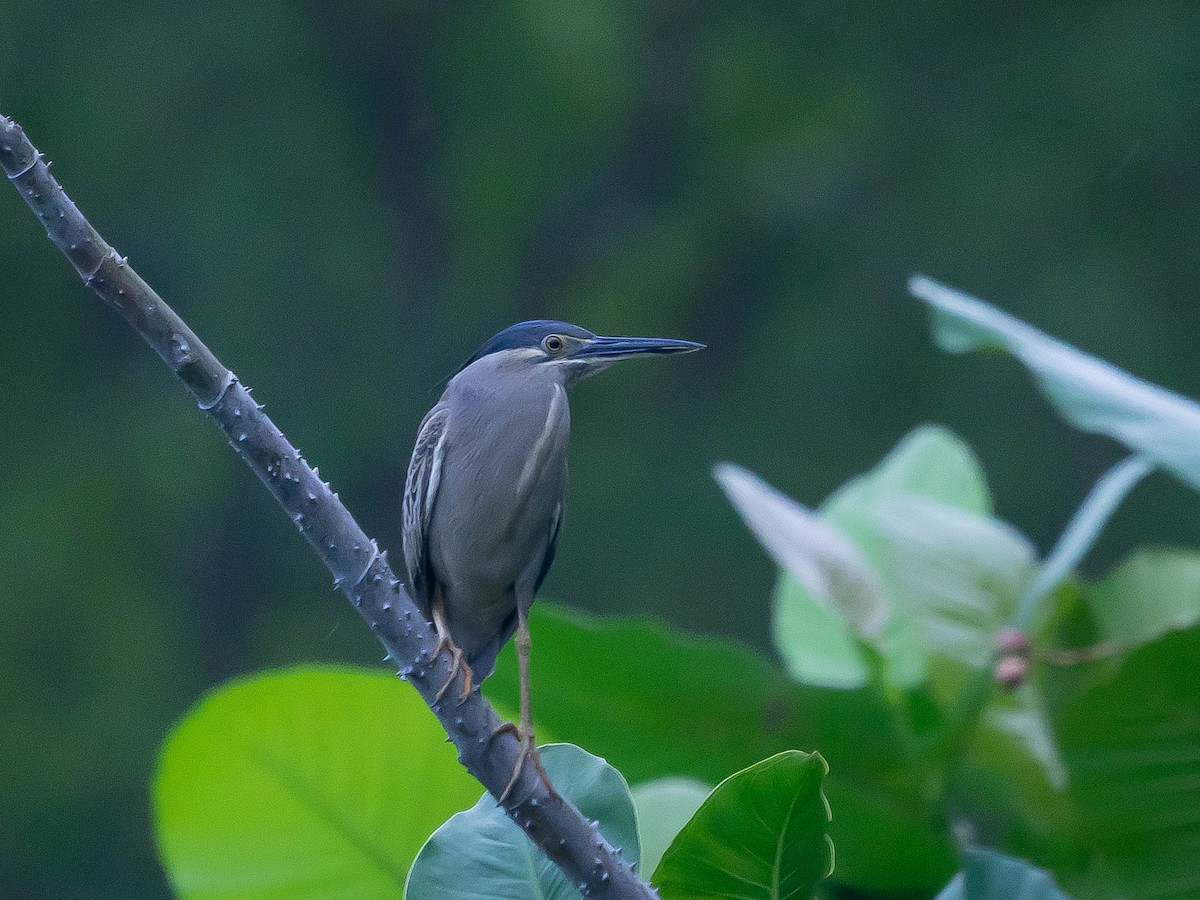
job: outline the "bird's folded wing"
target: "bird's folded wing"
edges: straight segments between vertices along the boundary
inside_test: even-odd
[[[408,470],[402,509],[402,532],[405,560],[410,583],[408,588],[428,616],[432,578],[428,549],[429,528],[440,479],[446,443],[448,408],[439,403],[431,409],[422,422]]]

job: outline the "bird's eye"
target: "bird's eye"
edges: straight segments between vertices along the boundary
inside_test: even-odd
[[[563,338],[557,335],[550,335],[544,339],[543,344],[545,350],[551,353],[556,353],[562,350],[564,346],[564,342]]]

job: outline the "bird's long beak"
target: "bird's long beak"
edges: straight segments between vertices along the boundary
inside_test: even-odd
[[[645,354],[653,354],[660,355],[692,352],[704,348],[704,344],[681,340],[654,338],[624,337],[596,337],[581,344],[574,357],[590,362],[610,362]]]

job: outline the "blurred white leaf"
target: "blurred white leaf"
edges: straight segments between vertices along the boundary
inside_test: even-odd
[[[890,617],[888,604],[875,572],[857,546],[840,532],[751,473],[726,462],[715,467],[713,474],[749,528],[776,563],[800,583],[814,600],[847,621],[861,637],[872,643],[878,641]]]
[[[1017,598],[1034,569],[1036,553],[1029,541],[1016,529],[1002,521],[926,497],[900,493],[876,508],[876,523],[885,543],[886,570],[896,603],[913,619],[921,633],[927,651],[947,654],[973,667],[985,666],[990,660],[996,633],[1012,615]]]
[[[909,292],[932,307],[934,339],[947,351],[958,353],[993,346],[1009,351],[1028,367],[1053,405],[1079,430],[1111,436],[1173,473],[1192,486],[1200,490],[1200,403],[1134,376],[1102,360],[1082,352],[973,297],[918,275],[909,280]]]

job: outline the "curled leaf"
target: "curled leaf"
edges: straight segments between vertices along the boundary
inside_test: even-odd
[[[890,617],[890,611],[884,592],[872,567],[858,547],[840,532],[751,473],[735,465],[724,463],[715,467],[714,476],[757,539],[777,563],[805,588],[814,601],[845,619],[863,639],[874,642],[881,637]]]

